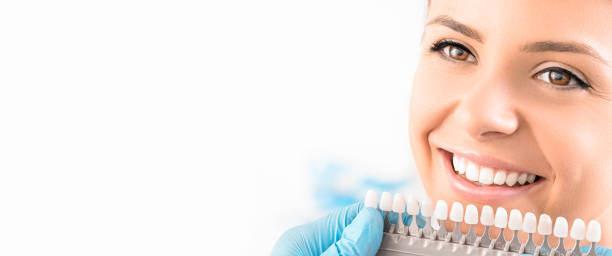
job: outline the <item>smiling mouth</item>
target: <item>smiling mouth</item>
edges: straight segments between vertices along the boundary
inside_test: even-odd
[[[527,185],[540,181],[541,177],[534,174],[524,172],[508,171],[508,170],[484,166],[480,166],[466,158],[453,154],[452,157],[451,165],[455,173],[461,177],[479,186],[487,186],[496,185],[508,187],[515,187]]]
[[[491,158],[478,156],[473,154],[455,153],[439,148],[442,158],[444,168],[449,180],[450,186],[454,191],[466,198],[477,201],[487,202],[509,200],[515,197],[521,196],[540,186],[547,179],[533,173],[516,168],[512,168],[513,166]]]

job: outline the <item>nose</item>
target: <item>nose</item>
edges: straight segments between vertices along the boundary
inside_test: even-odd
[[[483,82],[471,87],[461,98],[455,112],[459,120],[459,125],[463,127],[470,137],[476,140],[483,141],[513,135],[519,128],[519,117],[512,102],[511,88],[506,84],[489,80],[488,82]]]

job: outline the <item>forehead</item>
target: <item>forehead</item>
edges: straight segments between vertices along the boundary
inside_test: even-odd
[[[612,57],[612,0],[488,0],[433,0],[429,8],[428,15],[428,21],[440,15],[446,15],[477,30],[482,35],[484,43],[493,42],[500,42],[521,44],[526,42],[551,40],[558,41],[573,41],[580,42],[590,45],[607,58]]]

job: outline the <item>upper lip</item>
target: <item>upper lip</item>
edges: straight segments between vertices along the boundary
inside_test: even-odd
[[[542,175],[537,172],[527,170],[507,162],[503,161],[491,156],[487,155],[480,154],[474,151],[461,150],[445,148],[440,148],[460,157],[462,157],[480,166],[485,167],[489,167],[495,169],[502,169],[508,172],[514,172],[521,173],[534,174],[542,177]]]

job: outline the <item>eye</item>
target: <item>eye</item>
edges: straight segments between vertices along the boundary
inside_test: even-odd
[[[431,46],[430,51],[434,52],[438,52],[444,56],[453,60],[460,61],[464,61],[472,63],[476,63],[476,59],[472,53],[463,44],[448,40],[442,40],[435,43]]]
[[[573,73],[565,69],[558,67],[551,67],[543,70],[535,74],[534,77],[538,79],[542,80],[555,86],[563,89],[582,88],[588,88],[591,86],[585,82]]]

